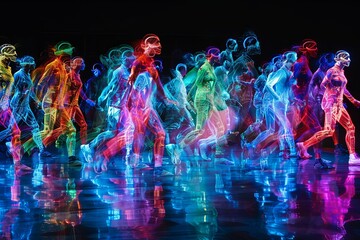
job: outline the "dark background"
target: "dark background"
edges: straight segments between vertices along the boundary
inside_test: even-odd
[[[355,98],[360,99],[359,83],[360,56],[358,30],[358,17],[360,13],[357,9],[356,4],[345,1],[288,1],[284,3],[276,1],[185,1],[76,1],[30,2],[8,1],[1,4],[1,12],[0,43],[10,43],[16,45],[19,57],[26,54],[32,55],[40,65],[44,58],[44,52],[51,46],[62,40],[71,42],[75,48],[74,55],[82,56],[85,60],[87,66],[81,76],[84,81],[91,76],[91,68],[93,64],[99,61],[99,56],[106,53],[110,48],[123,44],[132,44],[148,33],[155,33],[160,37],[163,48],[162,53],[159,57],[163,62],[165,76],[180,61],[180,57],[183,53],[201,51],[210,46],[215,46],[223,50],[227,39],[231,38],[240,39],[247,30],[255,32],[261,44],[262,54],[255,58],[255,63],[259,66],[273,56],[298,44],[305,38],[313,39],[318,42],[319,54],[330,51],[335,52],[340,49],[347,50],[351,55],[351,66],[345,69],[348,80],[348,88]],[[357,128],[357,137],[359,130],[359,110],[348,103],[348,109]],[[339,138],[342,142],[344,137]]]

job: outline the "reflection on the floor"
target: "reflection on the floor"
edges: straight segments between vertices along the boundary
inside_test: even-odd
[[[230,146],[224,158],[214,158],[210,161],[202,161],[198,158],[184,156],[180,165],[174,166],[165,155],[163,168],[175,174],[171,176],[155,177],[152,169],[134,169],[126,167],[121,156],[117,156],[110,165],[107,172],[96,174],[91,163],[86,163],[80,168],[69,167],[66,163],[67,158],[61,155],[46,159],[40,159],[36,156],[25,158],[25,162],[35,168],[33,173],[15,176],[11,159],[3,157],[0,163],[0,218],[1,231],[0,236],[4,239],[355,239],[360,236],[360,208],[358,191],[359,187],[360,167],[348,167],[348,155],[335,156],[330,149],[324,152],[324,157],[332,161],[336,169],[328,170],[318,170],[313,167],[314,160],[282,159],[273,154],[266,159],[242,159],[242,153]],[[143,162],[152,161],[149,153],[143,155]]]

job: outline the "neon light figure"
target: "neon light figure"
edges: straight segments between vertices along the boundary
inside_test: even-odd
[[[268,75],[263,90],[262,107],[264,111],[265,129],[256,136],[251,142],[252,143],[247,144],[247,148],[251,148],[255,149],[256,146],[263,146],[258,149],[261,149],[267,145],[271,142],[274,142],[272,136],[277,138],[275,112],[273,104],[273,97],[271,92],[267,89],[266,84],[269,80],[272,74],[282,67],[283,63],[281,54],[274,56],[269,64],[272,68],[271,71]],[[274,148],[270,148],[268,152],[271,152],[275,150]],[[242,133],[242,144],[245,140]],[[275,145],[278,146],[278,144]],[[252,149],[246,149],[251,150]]]
[[[310,62],[311,58],[316,58],[318,51],[317,44],[314,40],[310,39],[305,39],[302,45],[298,47],[298,58],[293,68],[294,76],[296,80],[296,85],[293,86],[293,90],[296,98],[301,99],[299,100],[304,100],[307,93],[309,83],[310,83],[313,73],[310,67]]]
[[[226,87],[228,80],[228,74],[231,66],[230,62],[226,60],[223,64],[215,67],[214,72],[216,76],[216,80],[214,86],[214,105],[210,113],[209,118],[207,121],[207,126],[212,134],[206,138],[199,139],[199,144],[200,155],[203,159],[208,160],[207,153],[208,149],[215,149],[215,156],[224,156],[225,152],[223,148],[228,145],[228,139],[234,135],[238,135],[238,132],[233,132],[233,123],[232,121],[234,114],[231,108],[228,107],[227,102],[230,98],[230,94],[227,92]],[[234,164],[230,161],[227,161],[226,164]]]
[[[360,160],[355,151],[355,127],[348,112],[343,104],[343,98],[344,96],[353,104],[357,107],[360,107],[360,101],[353,97],[346,87],[348,81],[345,75],[344,70],[345,67],[349,67],[351,62],[350,55],[347,51],[340,50],[335,53],[335,65],[328,70],[321,84],[321,89],[323,89],[324,93],[322,100],[321,105],[325,113],[325,118],[323,130],[318,131],[310,138],[303,142],[298,142],[297,146],[299,150],[299,156],[303,158],[304,156],[308,155],[307,150],[310,147],[328,137],[332,137],[334,133],[336,124],[338,122],[343,126],[346,131],[345,141],[349,152],[349,165],[356,165],[360,164]]]
[[[85,151],[93,150],[99,146],[108,139],[109,139],[115,136],[117,129],[117,124],[120,118],[121,111],[122,106],[127,106],[127,99],[128,95],[127,91],[121,92],[129,87],[127,83],[130,70],[134,58],[133,54],[134,50],[130,45],[123,45],[119,50],[121,54],[117,68],[111,71],[112,75],[110,80],[106,87],[102,89],[101,93],[97,100],[98,105],[106,112],[106,128],[93,139],[89,144],[90,149],[88,149]],[[91,159],[87,159],[91,161]]]
[[[71,80],[69,88],[66,95],[67,98],[66,101],[70,108],[70,115],[75,122],[80,128],[80,138],[81,144],[87,144],[87,134],[88,126],[82,111],[79,106],[79,97],[89,105],[94,108],[95,103],[92,99],[88,98],[83,89],[82,78],[81,80],[80,72],[84,70],[86,65],[83,58],[79,57],[74,57],[71,61],[71,70],[69,75]]]
[[[146,128],[155,135],[153,150],[155,173],[157,175],[167,173],[162,167],[163,156],[164,152],[165,132],[158,114],[152,105],[152,103],[155,93],[167,104],[172,103],[172,101],[167,98],[164,92],[163,86],[160,80],[159,74],[154,63],[154,56],[161,54],[162,47],[158,36],[154,34],[148,34],[143,37],[139,50],[140,54],[134,62],[131,71],[129,78],[131,89],[129,96],[129,106],[131,114],[135,127],[134,134],[132,166],[137,166],[139,162],[141,150],[143,143]]]
[[[88,99],[82,89],[82,81],[80,75],[80,71],[85,70],[85,64],[84,60],[80,57],[75,57],[70,60],[70,70],[66,79],[62,86],[64,92],[62,105],[59,109],[59,116],[60,126],[52,131],[51,133],[43,139],[45,146],[47,146],[59,140],[58,139],[62,134],[66,135],[66,146],[68,154],[69,161],[73,165],[81,165],[81,161],[75,156],[76,138],[76,129],[74,125],[74,120],[80,128],[80,133],[81,143],[84,144],[87,142],[87,124],[85,120],[84,116],[79,106],[79,97],[81,96],[89,105],[93,106],[96,104],[90,99]]]
[[[197,72],[197,75],[195,83],[190,92],[195,89],[194,103],[194,107],[196,111],[196,118],[195,129],[187,134],[177,146],[177,151],[181,150],[189,146],[193,148],[196,147],[193,145],[197,143],[202,138],[206,138],[213,133],[210,132],[212,129],[214,134],[215,130],[211,127],[209,132],[206,131],[207,124],[211,113],[215,109],[214,98],[215,89],[215,85],[217,78],[215,71],[214,66],[219,63],[219,59],[220,49],[212,47],[207,50],[206,59],[204,63],[200,67]]]
[[[243,132],[248,126],[254,122],[255,118],[253,111],[253,103],[252,103],[254,92],[254,83],[255,79],[259,76],[259,72],[255,66],[255,61],[250,57],[261,54],[261,50],[260,43],[254,33],[250,32],[245,34],[245,37],[242,43],[243,49],[242,54],[233,62],[232,69],[229,73],[229,78],[231,79],[231,83],[229,92],[231,96],[231,98],[236,100],[235,103],[239,102],[241,106],[238,114],[242,118],[239,118],[235,131]],[[234,110],[238,107],[234,106]]]
[[[186,87],[188,95],[188,97],[187,97],[189,102],[192,106],[194,109],[194,105],[193,101],[196,90],[195,81],[196,81],[197,73],[199,69],[204,63],[206,59],[206,55],[205,53],[201,51],[202,52],[197,52],[194,58],[194,66],[193,66],[190,68],[188,67],[186,75],[184,77],[184,83]]]
[[[100,131],[104,130],[106,123],[106,111],[98,106],[92,107],[85,101],[81,101],[80,107],[84,114],[88,125],[88,139],[91,140],[100,133]],[[93,64],[91,71],[93,76],[88,79],[83,86],[84,91],[87,97],[94,100],[98,99],[103,89],[108,85],[105,76],[106,70],[104,66],[100,62]]]
[[[233,58],[234,53],[238,50],[238,44],[236,40],[232,38],[229,38],[226,42],[226,49],[222,51],[221,51],[219,60],[222,67],[223,66],[228,65],[227,70],[229,72],[231,72],[233,67],[234,61],[234,56]],[[225,85],[225,86],[227,90],[231,82],[231,79],[228,79]]]
[[[63,107],[64,97],[64,83],[66,83],[68,79],[69,65],[68,67],[74,48],[70,43],[66,42],[60,42],[53,48],[55,58],[45,66],[45,69],[36,87],[36,91],[37,95],[42,101],[44,113],[44,128],[42,132],[43,137],[46,137],[54,128],[55,122],[58,116],[57,114],[59,109]]]
[[[295,79],[293,77],[293,73],[291,70],[297,58],[297,53],[293,51],[288,51],[283,54],[283,66],[277,71],[270,75],[265,85],[268,91],[272,94],[273,98],[273,108],[275,111],[274,113],[279,125],[279,148],[280,152],[279,154],[285,158],[288,158],[297,155],[294,139],[294,134],[293,129],[287,115],[288,114],[289,106],[294,99],[292,87],[295,83]],[[288,148],[290,153],[286,152],[286,148]]]
[[[67,85],[69,82],[70,62],[74,49],[74,47],[68,42],[62,41],[57,43],[53,49],[54,58],[48,63],[46,65],[40,79],[35,87],[38,98],[42,100],[42,107],[44,111],[44,128],[41,132],[44,145],[47,146],[58,139],[52,137],[56,121],[61,118],[61,125],[55,133],[60,136],[60,129],[66,129],[66,143],[69,163],[74,166],[81,166],[82,164],[75,155],[76,133],[76,129],[72,122],[68,110],[67,112],[64,105],[65,95],[68,89]],[[31,139],[24,143],[24,149],[28,149],[28,145],[32,145],[33,140]]]
[[[106,171],[110,159],[126,147],[125,160],[127,165],[129,165],[129,158],[133,140],[134,125],[128,107],[128,100],[130,89],[131,89],[128,80],[130,74],[130,70],[135,58],[133,49],[130,47],[122,52],[122,63],[118,68],[113,71],[113,76],[108,86],[104,90],[100,98],[108,99],[109,106],[109,110],[114,109],[111,113],[117,112],[117,118],[110,119],[112,121],[116,120],[117,121],[110,124],[115,126],[112,126],[106,131],[100,134],[92,141],[89,144],[81,146],[81,150],[88,162],[92,162],[92,154],[96,151],[96,159],[94,167],[95,172]]]
[[[194,110],[190,104],[187,99],[187,93],[185,85],[183,79],[187,72],[187,67],[184,63],[179,63],[173,71],[174,78],[169,82],[164,85],[164,90],[167,96],[173,101],[177,103],[177,105],[171,105],[164,110],[163,119],[164,124],[163,125],[167,132],[166,144],[165,148],[171,158],[173,164],[180,164],[181,161],[179,156],[176,154],[178,153],[175,149],[176,144],[181,141],[186,134],[191,131],[195,128],[195,124],[192,116],[190,111],[194,112]]]
[[[5,140],[9,137],[11,137],[11,141],[9,143],[9,150],[13,158],[16,173],[20,173],[22,171],[31,171],[33,169],[21,163],[21,145],[20,136],[21,132],[10,107],[10,103],[11,93],[14,82],[12,71],[10,64],[11,62],[15,62],[17,58],[17,54],[15,46],[8,44],[4,44],[0,46],[0,124],[4,129],[0,131],[0,140],[1,142]]]
[[[44,151],[44,147],[41,136],[38,122],[30,106],[30,98],[34,100],[39,108],[41,108],[41,102],[36,96],[33,87],[34,87],[33,82],[31,77],[31,73],[34,69],[36,65],[34,58],[31,56],[24,56],[18,61],[21,68],[14,73],[14,80],[13,91],[14,93],[11,99],[10,104],[13,111],[13,114],[18,124],[21,121],[31,128],[32,137],[37,146],[39,150],[39,156],[44,157],[48,157],[52,155],[48,152]]]
[[[301,127],[302,132],[297,131],[298,136],[296,141],[301,142],[309,138],[317,132],[321,130],[324,119],[324,111],[321,107],[321,103],[323,95],[323,93],[320,87],[321,83],[325,76],[327,70],[335,64],[334,57],[335,55],[332,53],[326,53],[320,57],[319,62],[319,66],[317,70],[313,74],[309,84],[307,93],[305,99],[306,103],[301,121],[305,128],[305,130]],[[313,148],[315,156],[315,168],[326,169],[332,168],[327,160],[321,158],[321,142],[319,142],[315,144],[314,143]],[[338,139],[337,138],[334,133],[332,137],[334,142]],[[311,155],[306,155],[302,157],[309,157],[310,159]]]
[[[250,125],[241,135],[241,141],[242,147],[246,147],[249,152],[254,152],[253,150],[262,149],[257,146],[268,136],[267,133],[272,134],[275,130],[275,124],[274,115],[272,114],[272,119],[268,119],[271,113],[273,113],[272,104],[272,97],[266,96],[266,94],[270,94],[265,90],[265,85],[267,81],[269,74],[273,72],[274,66],[273,62],[271,61],[266,63],[262,67],[262,72],[255,81],[254,85],[255,91],[253,102],[256,112],[256,117],[255,122]],[[247,141],[247,136],[255,134],[254,133],[258,135],[251,141]],[[261,133],[261,127],[265,125],[266,129]]]

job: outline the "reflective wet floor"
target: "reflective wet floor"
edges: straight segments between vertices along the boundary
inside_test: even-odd
[[[154,175],[154,170],[150,168],[130,168],[125,165],[121,155],[115,157],[110,164],[108,171],[98,174],[93,171],[92,163],[86,163],[81,167],[72,167],[67,164],[67,157],[62,153],[54,150],[53,157],[41,159],[36,155],[24,157],[23,162],[33,167],[33,173],[15,174],[11,159],[3,153],[0,164],[0,233],[1,239],[169,239],[341,239],[360,239],[360,206],[359,189],[360,166],[348,167],[348,154],[335,156],[332,149],[324,149],[323,157],[331,161],[335,168],[330,170],[314,169],[314,159],[304,160],[279,158],[276,152],[262,158],[246,159],[236,146],[229,146],[222,157],[213,157],[211,161],[204,161],[199,157],[181,156],[182,163],[175,167],[165,154],[163,168],[173,174],[164,176]],[[145,152],[142,157],[143,163],[152,163],[152,153]]]

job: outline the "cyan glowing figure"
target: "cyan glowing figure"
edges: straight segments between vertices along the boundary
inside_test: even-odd
[[[170,105],[165,107],[163,116],[163,125],[167,133],[166,141],[166,145],[165,147],[174,164],[180,164],[180,156],[177,156],[175,149],[175,144],[181,141],[184,136],[195,128],[195,123],[193,118],[191,114],[194,110],[190,104],[187,99],[187,93],[183,78],[187,72],[187,67],[184,63],[179,63],[173,71],[174,78],[170,81],[164,85],[164,89],[165,93],[172,101],[176,102],[176,105]]]
[[[344,68],[349,67],[351,62],[350,55],[347,51],[339,50],[335,55],[335,65],[328,70],[320,86],[322,91],[324,92],[321,105],[325,113],[324,127],[308,139],[302,142],[298,142],[297,146],[299,149],[299,156],[302,157],[308,155],[307,150],[309,147],[320,142],[326,138],[333,136],[337,122],[339,122],[346,131],[345,140],[349,153],[349,164],[360,164],[360,160],[355,151],[355,127],[348,112],[343,104],[343,100],[344,96],[353,104],[357,107],[360,107],[360,101],[353,97],[346,87],[348,81],[345,75]]]
[[[271,61],[262,65],[262,72],[254,82],[255,95],[254,93],[253,105],[256,111],[256,116],[255,120],[241,135],[241,142],[242,146],[253,152],[255,152],[251,150],[260,150],[260,143],[266,139],[270,135],[275,132],[275,126],[272,102],[273,97],[269,97],[265,87],[269,74],[273,73],[274,65],[272,61]],[[255,138],[249,142],[246,137],[253,134],[258,134]],[[264,131],[261,130],[265,127]]]
[[[222,122],[222,128],[217,130],[219,131],[218,136],[222,135],[228,132],[233,130],[234,121],[232,121],[233,115],[232,109],[228,108],[228,100],[230,99],[230,95],[228,89],[229,78],[228,74],[231,68],[231,63],[228,61],[224,61],[222,65],[216,66],[214,70],[217,77],[217,80],[215,84],[214,103],[215,107],[219,114]]]
[[[233,67],[234,61],[234,54],[238,49],[238,44],[236,40],[232,38],[228,38],[226,42],[226,49],[220,52],[220,63],[223,67],[226,64],[228,69],[227,71],[231,72]],[[226,85],[226,89],[227,89],[229,85],[231,80],[230,78],[228,81],[229,83],[227,84]],[[226,61],[227,63],[225,63]]]
[[[294,133],[291,122],[289,121],[288,114],[289,107],[291,103],[295,100],[293,92],[292,87],[296,82],[293,76],[292,68],[297,58],[297,53],[293,51],[288,51],[283,54],[283,66],[277,71],[270,75],[265,85],[267,89],[271,94],[273,98],[273,107],[277,123],[278,123],[279,127],[278,136],[279,134],[279,146],[280,154],[285,158],[297,155],[294,139]],[[285,152],[288,148],[289,153]]]
[[[100,55],[100,60],[102,64],[106,67],[106,80],[108,84],[111,80],[113,75],[113,71],[118,67],[121,65],[122,47],[123,46],[118,46],[120,47],[114,47],[110,49],[106,55]],[[127,48],[129,47],[125,46],[123,47]]]
[[[264,109],[262,103],[263,98],[264,94],[264,90],[265,86],[268,76],[272,71],[273,66],[269,63],[267,63],[262,66],[262,72],[255,81],[254,84],[254,89],[255,91],[253,101],[253,105],[255,108],[255,113],[256,119],[255,117],[255,122],[261,122],[263,119],[264,113]]]
[[[265,129],[258,134],[247,146],[247,148],[257,149],[257,148],[261,149],[266,147],[269,143],[274,143],[273,137],[276,136],[277,140],[276,128],[276,124],[275,113],[273,102],[274,98],[270,91],[267,89],[266,84],[269,80],[272,74],[282,67],[283,63],[282,59],[282,55],[275,55],[272,59],[268,66],[272,70],[269,72],[263,72],[268,74],[266,78],[265,84],[263,90],[262,103],[261,101],[263,112],[263,121],[265,121]],[[257,130],[260,124],[255,124],[251,131]],[[246,139],[242,136],[245,136],[246,131],[241,136],[243,141]],[[270,153],[276,149],[270,148],[268,152]],[[276,144],[277,149],[278,144]]]
[[[164,87],[165,92],[169,98],[177,103],[176,106],[179,111],[180,117],[181,120],[186,122],[186,123],[189,127],[193,127],[194,125],[194,121],[191,115],[190,111],[194,111],[194,110],[190,104],[187,99],[187,94],[185,85],[183,81],[183,79],[187,72],[187,68],[185,64],[180,63],[176,65],[176,69],[173,71],[174,77],[171,81],[165,84]]]
[[[12,73],[12,69],[10,65],[11,62],[16,62],[17,54],[15,46],[8,44],[4,44],[0,46],[0,122],[1,126],[0,137],[0,142],[2,142],[8,138],[11,138],[9,146],[7,146],[11,148],[9,150],[12,156],[15,166],[16,173],[23,171],[32,171],[32,169],[25,165],[21,164],[21,143],[20,139],[21,133],[20,129],[16,121],[10,106],[10,101],[12,89],[14,82],[14,78]]]
[[[117,125],[121,117],[122,111],[127,105],[128,98],[129,88],[128,78],[130,73],[130,69],[134,60],[135,60],[134,51],[130,45],[122,48],[122,61],[120,66],[112,72],[112,77],[111,81],[107,84],[105,88],[101,89],[101,92],[97,101],[99,106],[104,106],[106,113],[106,128],[96,136],[93,140],[89,142],[88,146],[84,145],[80,146],[84,153],[92,153],[90,154],[85,154],[85,159],[90,162],[94,161],[92,160],[93,151],[97,149],[101,144],[115,136],[117,129]],[[127,112],[127,109],[123,110]]]
[[[81,148],[86,160],[91,161],[91,156],[95,151],[96,159],[94,169],[96,172],[105,171],[107,170],[107,166],[112,157],[119,153],[121,151],[125,149],[125,160],[127,165],[129,165],[129,159],[132,148],[134,130],[134,126],[131,115],[128,108],[128,99],[131,88],[128,79],[129,81],[130,70],[132,65],[135,60],[134,52],[132,48],[123,51],[122,56],[122,63],[113,73],[113,77],[108,88],[102,92],[107,94],[106,98],[109,99],[109,105],[108,109],[116,109],[118,112],[117,122],[112,123],[115,124],[112,130],[110,127],[107,131],[101,133],[92,141],[86,145],[82,145]]]
[[[134,60],[135,60],[134,54],[134,50],[130,45],[125,45],[121,48],[122,54],[121,59],[121,63],[118,68],[113,70],[110,82],[106,86],[105,88],[101,89],[101,93],[97,99],[97,103],[99,106],[103,106],[103,109],[106,113],[106,119],[105,128],[99,133],[90,141],[88,145],[82,145],[81,147],[82,151],[85,155],[85,159],[89,162],[93,161],[92,157],[94,149],[95,150],[106,141],[114,137],[118,131],[117,127],[119,120],[123,121],[125,119],[121,117],[121,112],[127,105],[129,90],[128,78],[130,73],[130,69]],[[124,115],[127,109],[124,109]]]
[[[37,104],[38,108],[41,108],[41,102],[35,94],[34,89],[33,81],[31,75],[32,71],[36,67],[35,59],[31,56],[24,56],[18,60],[20,69],[14,73],[13,95],[10,102],[10,105],[13,111],[13,115],[18,123],[21,121],[31,128],[32,138],[39,150],[40,154],[44,154],[44,147],[41,136],[38,121],[33,112],[30,106],[30,101],[31,99]]]

